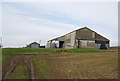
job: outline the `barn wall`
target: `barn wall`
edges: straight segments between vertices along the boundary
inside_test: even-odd
[[[90,29],[84,28],[77,30],[76,33],[76,37],[80,38],[93,39],[95,38],[95,33],[94,32],[89,30]]]
[[[91,40],[90,39],[87,43],[87,47],[90,48],[94,48],[95,46],[95,41]]]
[[[75,40],[76,36],[76,32],[77,31],[73,32],[72,31],[70,40],[71,48],[75,48]]]
[[[80,47],[90,48],[94,48],[95,46],[95,41],[93,40],[80,40]]]
[[[47,44],[47,48],[51,48],[52,47],[51,44],[52,46],[52,41],[48,41]]]
[[[76,40],[75,44],[76,42],[75,47],[76,48],[95,48],[95,41],[93,40]]]
[[[95,44],[95,48],[98,49],[100,49],[100,45],[102,44]]]
[[[87,40],[80,40],[80,47],[87,47]]]
[[[96,33],[95,34],[95,39],[106,40],[108,40],[106,38]]]
[[[39,48],[39,45],[37,44],[31,44],[31,48]]]
[[[58,38],[57,41],[64,41],[64,36],[62,36]]]
[[[79,40],[75,39],[75,44],[74,48],[79,48],[78,45],[79,47],[78,42],[78,41]]]
[[[75,47],[75,43],[76,31],[75,31],[71,33],[70,33],[66,35],[65,34],[64,43],[64,47],[67,48],[74,48]]]
[[[65,35],[64,42],[64,47],[66,48],[70,48],[70,36],[71,38],[70,34],[66,34],[68,35]]]

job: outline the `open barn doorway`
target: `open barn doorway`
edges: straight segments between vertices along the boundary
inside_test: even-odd
[[[108,49],[109,47],[109,41],[101,40],[95,40],[95,46],[96,44],[95,48],[100,49]]]
[[[64,41],[59,41],[59,48],[64,48]]]
[[[100,49],[107,49],[106,45],[104,44],[106,43],[102,43],[100,46]]]

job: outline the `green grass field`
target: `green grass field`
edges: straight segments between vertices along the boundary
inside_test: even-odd
[[[20,58],[21,56],[16,54],[25,53],[39,53],[36,55],[25,55],[27,56],[33,61],[35,70],[35,77],[38,79],[75,79],[114,79],[118,77],[118,53],[116,50],[117,48],[111,48],[110,50],[115,50],[115,51],[110,52],[109,50],[105,50],[91,49],[53,49],[29,48],[5,48],[1,50],[3,51],[2,56],[3,54],[2,58],[3,62],[2,61],[3,69],[4,72],[10,63],[10,60],[17,55],[17,58]],[[18,80],[20,78],[26,79],[29,76],[21,76],[25,73],[18,73],[20,74],[14,76],[14,74],[8,77],[9,78],[15,79],[16,76]],[[21,70],[24,70],[23,72],[27,72],[24,69],[28,68],[27,67],[23,65],[19,67],[14,71],[17,72]],[[42,54],[42,53],[46,53],[47,54]],[[20,76],[22,77],[19,77]]]

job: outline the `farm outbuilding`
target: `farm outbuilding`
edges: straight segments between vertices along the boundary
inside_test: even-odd
[[[109,41],[110,43],[109,39],[106,38],[92,30],[86,27],[82,27],[84,28],[81,28],[77,30],[71,32],[67,34],[62,36],[48,41],[47,44],[47,48],[89,48],[104,49],[109,49]],[[59,43],[52,42],[55,41]]]
[[[40,48],[40,44],[36,42],[33,42],[28,45],[27,46],[27,47],[32,48]]]

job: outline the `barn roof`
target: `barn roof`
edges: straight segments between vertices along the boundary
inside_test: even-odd
[[[40,44],[37,42],[33,42],[28,45],[35,44]]]

